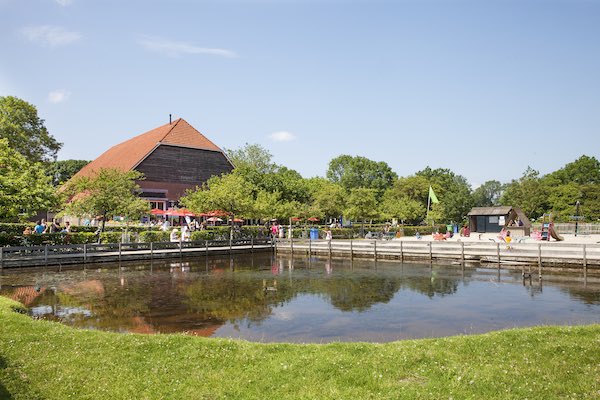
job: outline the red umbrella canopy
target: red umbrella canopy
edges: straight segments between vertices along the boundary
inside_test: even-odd
[[[150,214],[155,215],[165,215],[166,212],[164,210],[156,209],[152,209],[150,212]]]
[[[170,208],[163,214],[171,216],[195,216],[195,213],[192,212],[186,209],[176,209]]]
[[[319,218],[313,217],[311,217],[306,220],[313,222],[319,221]]]
[[[302,218],[297,217],[293,217],[292,216],[291,221],[296,222],[303,220],[302,219]]]

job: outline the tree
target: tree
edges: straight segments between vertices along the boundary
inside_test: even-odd
[[[575,183],[580,185],[589,184],[600,184],[600,162],[595,158],[584,155],[573,162],[567,164],[562,168],[545,176],[543,180],[552,180],[553,184],[557,183],[562,184]]]
[[[57,198],[55,191],[51,184],[50,180],[45,174],[40,163],[30,163],[25,157],[9,146],[8,139],[0,139],[0,221],[13,221],[19,218],[26,218],[41,210],[47,210],[56,204]]]
[[[272,156],[270,152],[258,144],[250,144],[246,143],[244,147],[235,150],[225,149],[225,152],[236,168],[243,169],[251,168],[263,174],[273,172],[277,169],[277,165],[272,162]]]
[[[416,225],[423,220],[426,212],[425,206],[422,202],[412,199],[405,195],[399,194],[398,191],[392,188],[387,190],[384,194],[380,205],[383,215],[387,218],[396,218],[401,219],[402,223],[407,222],[411,224]]]
[[[501,182],[495,180],[491,180],[486,182],[480,186],[474,191],[472,195],[473,199],[473,205],[476,207],[487,207],[499,205],[499,201],[505,186],[500,183]]]
[[[346,200],[347,192],[339,185],[322,178],[312,178],[307,181],[307,185],[311,194],[311,203],[314,213],[313,217],[317,216],[322,217],[337,217],[343,214],[346,204]]]
[[[519,180],[513,180],[506,188],[500,200],[501,205],[510,206],[521,208],[525,214],[531,218],[537,218],[543,215],[548,209],[548,194],[547,187],[540,182],[539,172],[528,167]]]
[[[435,169],[428,167],[423,170],[416,173],[416,175],[425,177],[433,188],[440,202],[435,208],[440,213],[440,217],[436,217],[448,222],[453,221],[461,221],[472,207],[471,187],[463,176],[456,174],[450,170],[441,168]],[[429,217],[432,218],[431,211]]]
[[[54,161],[44,164],[46,170],[46,174],[50,177],[54,186],[59,186],[65,183],[87,164],[90,162],[86,160],[72,160],[68,160]]]
[[[201,187],[193,191],[188,191],[184,197],[180,198],[180,203],[191,210],[199,213],[214,210],[221,210],[227,212],[232,220],[237,216],[242,217],[250,217],[255,205],[253,195],[254,187],[239,174],[235,172],[218,176],[213,176]],[[233,222],[231,225],[230,238],[233,239]]]
[[[397,176],[385,162],[376,162],[364,157],[358,156],[341,155],[331,160],[326,175],[328,179],[332,182],[340,184],[344,189],[349,190],[357,188],[368,188],[375,189],[381,194],[386,189],[390,187],[397,178]]]
[[[377,207],[377,192],[375,189],[361,188],[351,189],[351,191],[347,201],[347,208],[344,215],[353,220],[361,220],[363,225],[366,219],[378,218],[379,214]],[[362,230],[364,234],[364,226]]]
[[[101,168],[92,176],[79,176],[69,181],[63,186],[64,192],[70,199],[64,207],[63,214],[79,216],[102,216],[101,232],[103,231],[107,217],[122,216],[128,219],[136,219],[149,211],[149,203],[139,197],[141,190],[135,181],[144,179],[143,174],[137,171],[124,171],[114,168]]]
[[[30,162],[40,162],[54,160],[58,151],[63,146],[50,135],[44,125],[44,120],[38,117],[36,107],[25,101],[12,96],[6,97],[0,97],[0,138],[7,139],[10,146],[21,154]]]

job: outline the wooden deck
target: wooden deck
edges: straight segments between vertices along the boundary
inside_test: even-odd
[[[275,245],[276,251],[302,255],[324,255],[332,257],[354,257],[378,259],[395,259],[405,261],[447,262],[464,264],[475,263],[486,266],[528,269],[530,274],[532,266],[538,268],[538,275],[542,276],[542,269],[576,271],[585,275],[589,272],[600,274],[600,244],[536,243],[498,243],[486,241],[477,242],[413,241],[391,240],[295,240],[278,240]]]
[[[88,244],[7,247],[0,247],[0,268],[11,268],[86,263],[112,261],[183,257],[240,253],[248,253],[258,251],[272,251],[274,245],[270,239],[242,239],[230,241],[168,242],[136,243]]]

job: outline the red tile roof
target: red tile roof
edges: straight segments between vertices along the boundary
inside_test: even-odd
[[[114,146],[102,154],[79,171],[75,176],[91,176],[93,172],[102,168],[117,168],[124,171],[128,171],[134,168],[142,161],[160,144],[172,145],[202,149],[221,152],[222,150],[189,124],[184,119],[180,118],[169,124],[164,125],[130,139]]]

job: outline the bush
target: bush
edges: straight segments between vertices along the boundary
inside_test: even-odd
[[[168,242],[170,237],[169,232],[158,230],[160,231],[145,231],[139,233],[139,241],[144,243],[155,242]]]

